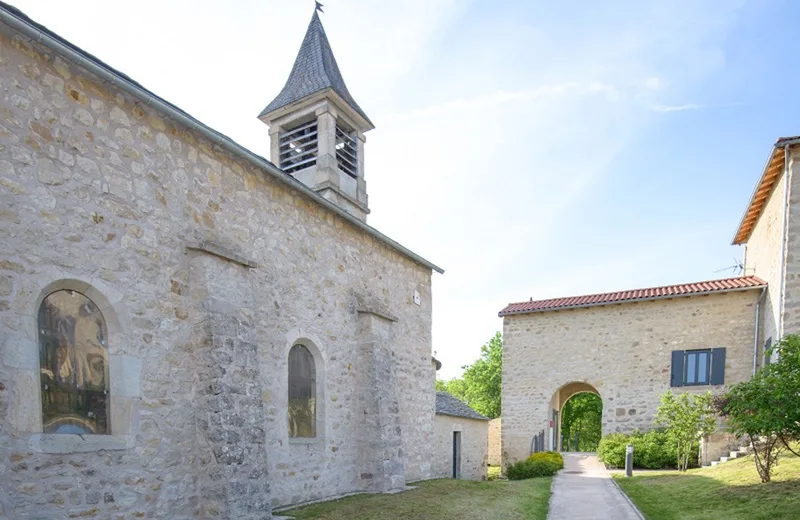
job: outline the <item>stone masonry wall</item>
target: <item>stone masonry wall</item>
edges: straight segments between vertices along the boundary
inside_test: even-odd
[[[800,149],[795,146],[789,151],[789,196],[786,256],[785,279],[785,290],[783,306],[783,335],[800,332]],[[759,222],[764,219],[763,214]]]
[[[727,348],[725,379],[726,386],[751,377],[755,304],[759,290],[585,308],[504,317],[504,331],[502,444],[504,462],[522,459],[529,455],[532,436],[544,429],[548,447],[550,435],[551,402],[559,389],[570,382],[585,382],[595,388],[603,400],[603,433],[651,428],[661,393],[670,389],[671,351],[723,347]],[[722,386],[681,387],[679,391],[721,392]]]
[[[453,470],[453,432],[461,432],[461,479],[486,480],[487,476],[488,442],[488,421],[471,419],[440,414],[435,415],[435,441],[433,449],[433,478],[452,478]]]
[[[488,428],[488,465],[497,466],[501,465],[502,461],[501,432],[501,418],[496,418],[489,421]]]
[[[391,342],[384,347],[394,355],[398,425],[406,480],[430,477],[434,397],[431,381],[431,271],[369,236],[241,158],[235,157],[138,101],[96,80],[78,67],[0,27],[0,281],[0,409],[7,420],[0,421],[0,518],[166,518],[174,520],[243,514],[267,517],[264,499],[276,507],[368,488],[359,471],[359,439],[363,422],[357,396],[375,389],[358,387],[359,375],[367,366],[359,347],[358,301],[372,299],[393,315]],[[110,328],[112,433],[107,439],[69,440],[42,437],[38,387],[37,302],[60,280],[108,300],[106,319],[120,323],[114,332]],[[309,443],[287,438],[287,351],[298,341],[311,345],[318,368],[318,437]],[[202,300],[193,296],[190,262],[197,255],[214,259],[205,266],[208,294]],[[217,425],[211,419],[220,407],[241,412]],[[192,318],[205,311],[211,321],[199,327]],[[224,249],[234,261],[217,257],[207,249]],[[230,401],[216,402],[214,384]],[[235,259],[246,259],[257,267],[243,267]],[[412,300],[415,289],[422,296],[419,307]],[[241,373],[222,373],[225,363]]]
[[[767,339],[771,338],[774,344],[779,340],[778,335],[779,317],[781,310],[780,294],[781,278],[781,263],[783,228],[783,212],[785,196],[785,184],[782,175],[769,197],[762,214],[754,227],[746,246],[744,275],[756,275],[768,283],[768,288],[762,300],[760,310],[759,352],[757,358],[758,367],[763,364],[763,348]]]

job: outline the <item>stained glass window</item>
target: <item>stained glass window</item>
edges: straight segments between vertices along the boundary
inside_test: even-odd
[[[289,354],[288,402],[289,437],[310,438],[316,437],[316,383],[315,379],[316,373],[313,355],[306,346],[298,344],[292,347]]]
[[[110,434],[109,421],[108,366],[107,331],[104,317],[94,302],[81,293],[69,290],[59,290],[48,295],[41,304],[38,316],[41,387],[44,433],[86,434]]]

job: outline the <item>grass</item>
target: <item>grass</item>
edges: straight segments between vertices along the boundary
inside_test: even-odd
[[[299,520],[319,519],[324,520],[427,519],[444,520],[546,520],[552,478],[537,478],[523,481],[511,482],[498,481],[490,482],[444,479],[419,482],[416,489],[393,495],[358,495],[295,509],[281,513]]]
[[[745,457],[709,468],[694,469],[682,474],[675,472],[654,472],[628,478],[621,475],[615,475],[620,486],[628,495],[648,520],[775,520],[800,518],[800,459],[788,453],[780,458],[770,483],[761,484],[751,456]]]

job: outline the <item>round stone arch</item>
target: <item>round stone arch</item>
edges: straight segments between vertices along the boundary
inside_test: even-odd
[[[289,445],[299,445],[316,448],[323,450],[326,436],[326,379],[327,358],[324,343],[314,334],[296,327],[286,334],[285,348],[283,354],[280,370],[279,405],[283,410],[287,410],[288,404],[288,360],[291,349],[296,345],[304,345],[312,355],[314,362],[316,385],[316,438],[289,438],[288,412],[279,414],[282,431]]]
[[[586,381],[571,381],[558,388],[554,393],[550,401],[548,422],[549,420],[548,445],[552,451],[562,451],[561,438],[561,416],[564,405],[574,396],[583,393],[590,393],[596,395],[602,399],[604,398],[596,387]]]
[[[20,294],[16,303],[23,319],[22,335],[6,337],[3,342],[2,355],[12,360],[14,388],[19,395],[8,415],[12,430],[19,434],[29,434],[29,447],[32,451],[48,453],[67,453],[130,449],[134,447],[138,426],[139,404],[141,397],[141,359],[127,354],[129,350],[129,333],[123,295],[106,284],[59,272],[40,274],[36,279],[36,288]],[[39,353],[38,315],[40,307],[47,296],[59,290],[75,291],[91,299],[103,315],[107,329],[110,412],[110,435],[44,434],[42,422]]]

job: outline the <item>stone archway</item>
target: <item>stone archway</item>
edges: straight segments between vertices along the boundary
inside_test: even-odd
[[[562,411],[569,399],[578,394],[585,393],[590,393],[596,395],[602,399],[600,392],[592,385],[584,381],[574,381],[563,385],[555,391],[550,401],[549,414],[549,429],[547,438],[549,449],[555,451],[562,451],[561,427]]]

